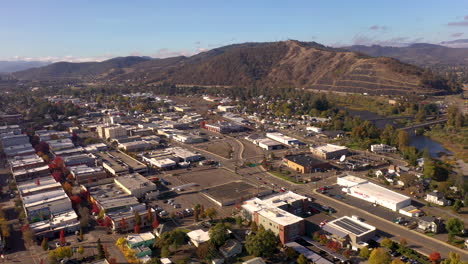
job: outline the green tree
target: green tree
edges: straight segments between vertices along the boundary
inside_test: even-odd
[[[217,213],[217,212],[215,208],[208,208],[207,210],[206,208],[205,215],[211,219],[209,220],[213,220],[216,217]]]
[[[300,264],[307,264],[308,262],[307,258],[302,254],[301,253],[297,259],[297,263]]]
[[[135,223],[137,226],[141,226],[141,216],[140,216],[138,211],[135,211]]]
[[[391,261],[391,257],[387,250],[383,248],[377,248],[373,250],[372,249],[368,262],[370,264],[389,264]]]
[[[461,220],[457,218],[452,218],[448,220],[446,224],[446,228],[450,236],[451,235],[457,235],[461,233],[464,229],[464,222]]]
[[[264,256],[268,256],[272,255],[275,251],[277,247],[279,242],[277,237],[273,232],[269,230],[260,229],[256,234],[250,234],[246,240],[245,247],[248,253],[257,257]]]
[[[217,224],[209,230],[209,235],[211,243],[216,247],[220,247],[220,246],[224,245],[224,244],[228,238],[228,229],[224,223],[219,223]]]
[[[394,247],[394,243],[391,239],[387,238],[385,238],[380,242],[382,243],[380,243],[382,247],[389,249],[392,249]]]
[[[294,259],[298,257],[298,255],[296,251],[292,248],[290,247],[286,247],[285,252],[286,256],[290,259]]]
[[[468,262],[466,261],[462,261],[459,253],[451,252],[449,254],[449,258],[448,258],[441,262],[441,264],[468,264]]]
[[[255,221],[252,221],[251,224],[251,231],[255,233],[256,232],[258,231],[258,226]]]
[[[83,246],[79,246],[77,250],[77,252],[81,257],[84,253],[84,251],[85,251]]]
[[[386,125],[384,129],[381,134],[380,138],[383,144],[391,145],[395,145],[396,137],[396,131],[393,125]]]
[[[237,216],[236,219],[236,225],[239,227],[241,227],[243,222],[243,220],[241,216]]]
[[[398,147],[401,150],[409,145],[409,135],[406,131],[402,130],[400,130],[397,135]]]
[[[463,205],[463,204],[460,200],[456,200],[453,205],[452,208],[455,212],[459,212],[461,208]]]
[[[215,255],[216,257],[216,250],[215,246],[211,243],[204,243],[200,245],[199,246],[196,251],[197,256],[201,259],[204,260],[211,260]]]
[[[41,246],[44,251],[47,251],[49,248],[48,240],[45,236],[42,241]]]
[[[360,250],[359,255],[361,258],[368,259],[370,255],[370,252],[368,247],[366,246],[364,247]]]

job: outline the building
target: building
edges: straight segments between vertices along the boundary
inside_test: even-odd
[[[219,250],[223,257],[226,258],[230,258],[240,254],[241,253],[242,253],[243,246],[242,245],[238,240],[234,239],[228,239],[223,246],[220,247]]]
[[[323,129],[319,127],[312,126],[308,126],[307,128],[306,126],[306,131],[311,132],[317,133],[321,133]]]
[[[148,247],[152,247],[155,241],[155,235],[150,232],[145,232],[147,233],[134,234],[127,236],[126,241],[127,239],[127,244],[129,248],[134,248],[144,246]]]
[[[148,136],[153,135],[153,130],[148,128],[142,128],[138,129],[134,129],[130,130],[130,136]]]
[[[187,233],[187,235],[194,246],[198,247],[202,244],[210,240],[209,233],[208,231],[205,231],[201,229],[198,229]]]
[[[131,207],[114,210],[111,212],[106,211],[106,215],[111,221],[111,226],[112,230],[120,232],[124,232],[133,231],[136,224],[135,216],[137,211],[140,216],[141,222],[141,228],[153,225],[148,220],[147,214],[150,213],[154,215],[155,213],[154,209],[150,209],[148,213],[148,210],[148,209],[144,203],[140,203]],[[125,229],[122,225],[123,222],[125,222]]]
[[[228,122],[223,122],[219,121],[218,123],[208,124],[204,122],[202,122],[202,127],[212,132],[220,133],[223,134],[227,133],[240,132],[246,130],[244,129],[246,128],[241,125]]]
[[[46,142],[50,145],[49,146],[51,151],[53,151],[53,152],[62,150],[75,148],[75,146],[70,138],[63,138],[62,139],[50,140]]]
[[[71,202],[68,196],[63,189],[57,189],[52,191],[42,192],[22,197],[24,210],[28,219],[32,222],[48,219],[51,215],[66,212],[72,210]]]
[[[29,156],[35,154],[35,150],[34,149],[30,143],[26,143],[28,144],[20,145],[15,145],[3,148],[3,152],[7,158],[9,158],[19,156]]]
[[[375,235],[376,229],[375,227],[355,219],[347,216],[343,216],[343,217],[336,219],[325,224],[322,228],[328,235],[331,239],[338,242],[344,248],[350,245],[354,249],[359,249],[363,247],[368,245],[367,242],[372,239]]]
[[[8,134],[10,135],[5,135],[1,137],[1,141],[3,148],[6,148],[11,146],[20,145],[30,144],[29,137],[25,134]]]
[[[197,135],[183,133],[179,133],[173,136],[173,140],[187,144],[191,144],[200,143],[205,141],[205,138],[201,137]]]
[[[266,138],[260,138],[253,141],[261,148],[268,151],[269,150],[273,150],[282,149],[283,147],[283,145],[278,142],[277,141]]]
[[[50,175],[49,165],[43,165],[43,166],[31,168],[20,169],[13,172],[13,177],[17,183],[23,181],[34,179],[41,177],[51,176]]]
[[[85,149],[82,147],[73,147],[75,148],[66,149],[55,151],[54,152],[55,156],[59,156],[63,158],[68,157],[66,156],[71,156],[85,153]]]
[[[8,161],[10,168],[12,172],[19,170],[24,169],[34,168],[42,166],[45,164],[42,158],[41,158],[36,154],[32,154],[34,155],[22,156],[17,156],[13,158]]]
[[[97,166],[99,167],[94,167],[86,165],[81,165],[77,166],[69,167],[70,173],[78,183],[86,186],[87,185],[91,183],[97,182],[108,177],[107,173],[106,172],[103,167]]]
[[[55,180],[52,176],[48,176],[48,177],[39,178],[32,180],[20,182],[17,185],[18,191],[21,198],[24,197],[44,192],[48,192],[62,189],[62,187],[60,183],[55,181]]]
[[[85,165],[92,166],[96,165],[96,160],[92,154],[78,154],[76,155],[68,156],[64,158],[63,159],[65,166],[72,166]]]
[[[112,138],[110,139],[125,137],[127,136],[127,128],[126,128],[122,126],[98,126],[97,129],[98,134],[100,138],[107,139]]]
[[[124,153],[119,151],[111,151],[104,153],[97,153],[95,154],[102,162],[103,167],[110,173],[115,176],[120,175],[131,173],[139,173],[143,174],[147,172],[147,166],[144,164]]]
[[[174,106],[174,111],[179,112],[189,112],[193,110],[188,106]]]
[[[320,158],[328,160],[329,159],[335,159],[339,158],[343,155],[349,154],[348,153],[348,149],[347,147],[330,144],[320,146],[316,147],[311,147],[310,152],[314,155]]]
[[[279,142],[282,144],[290,146],[297,145],[301,144],[300,143],[300,141],[298,139],[287,136],[277,132],[269,132],[271,133],[266,133],[266,137]]]
[[[97,206],[99,210],[105,210],[107,215],[113,212],[116,212],[130,210],[140,207],[140,203],[136,197],[130,195],[121,188],[116,184],[111,181],[109,183],[93,186],[88,188],[90,194],[91,202]]]
[[[297,172],[304,173],[310,173],[319,171],[323,171],[331,168],[331,166],[328,162],[320,160],[308,155],[300,154],[298,155],[289,155],[285,156],[283,160],[289,168],[290,168]]]
[[[435,234],[442,232],[444,228],[443,220],[441,218],[437,218],[432,216],[424,216],[419,219],[418,224],[418,229],[425,232],[431,232]]]
[[[399,208],[399,213],[406,216],[413,217],[418,217],[423,215],[423,212],[421,210],[414,206],[411,205],[400,209]]]
[[[124,151],[133,152],[143,151],[152,149],[154,146],[154,145],[146,141],[140,140],[139,141],[135,141],[123,143],[120,143],[118,146],[119,149],[123,149]]]
[[[143,198],[146,193],[158,190],[157,189],[157,185],[152,182],[143,176],[138,173],[134,173],[132,174],[119,176],[114,179],[115,184],[124,190],[125,192],[138,198]]]
[[[396,147],[391,146],[384,144],[373,144],[375,145],[371,145],[371,151],[375,153],[393,153],[397,151]]]
[[[451,205],[451,201],[446,199],[444,196],[444,194],[436,190],[432,192],[426,194],[425,200],[431,203],[442,206]]]
[[[371,183],[364,179],[350,175],[346,175],[337,178],[337,184],[343,187],[342,191],[351,196],[385,207],[394,211],[398,211],[400,209],[411,205],[411,198],[396,192],[387,189],[378,185]]]
[[[218,105],[217,108],[219,111],[224,112],[232,112],[236,110],[237,108],[237,106],[232,106],[222,105]]]
[[[48,237],[52,238],[58,236],[61,230],[63,230],[67,233],[73,233],[80,230],[80,222],[77,215],[73,209],[63,212],[50,215],[50,217],[41,221],[33,222],[29,224],[30,228],[34,231],[36,238],[44,237]]]
[[[168,149],[168,151],[171,151],[176,158],[183,162],[197,162],[202,160],[204,158],[201,155],[183,148],[179,147],[176,147]]]
[[[302,213],[307,206],[308,200],[306,197],[290,192],[282,194],[275,195],[263,200],[256,198],[245,201],[242,207],[243,214],[249,221],[255,221],[258,225],[262,225],[265,229],[270,230],[277,235],[278,235],[282,244],[292,241],[305,234],[305,224],[304,219],[295,215]]]

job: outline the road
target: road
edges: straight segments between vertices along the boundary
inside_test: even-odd
[[[243,176],[243,179],[254,184],[258,184],[257,176],[270,185],[270,187],[277,190],[282,187],[300,194],[315,198],[317,203],[331,206],[337,210],[336,216],[352,215],[357,214],[363,217],[367,223],[376,226],[378,230],[388,234],[393,239],[398,241],[402,238],[406,239],[409,247],[427,255],[431,254],[434,251],[440,252],[443,257],[448,257],[449,252],[453,251],[460,253],[463,259],[468,259],[468,255],[466,251],[450,245],[444,242],[398,225],[370,213],[361,209],[315,192],[314,190],[318,187],[328,185],[332,185],[336,183],[336,176],[334,176],[324,179],[317,183],[299,184],[295,184],[279,178],[269,173],[261,167],[257,167],[237,168],[237,173]],[[241,148],[244,153],[246,148],[250,148],[252,146],[245,146],[240,140],[230,137],[225,137],[236,142],[239,146],[233,147],[235,160],[222,158],[223,167],[232,170],[245,158],[238,152]],[[220,159],[208,152],[199,149],[200,152],[218,160]],[[258,158],[254,160],[247,160],[253,163],[258,163],[264,156],[259,154]],[[249,152],[253,151],[249,149]]]

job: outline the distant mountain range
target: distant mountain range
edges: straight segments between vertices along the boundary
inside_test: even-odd
[[[424,67],[441,66],[468,66],[468,48],[453,48],[445,46],[422,43],[418,43],[405,47],[388,47],[376,45],[370,46],[355,45],[343,48],[351,51],[358,52],[374,57],[378,57],[382,56],[395,58],[404,62]],[[441,44],[453,45],[463,43],[468,43],[468,40],[459,40],[443,42]]]
[[[44,66],[52,63],[53,62],[33,61],[25,61],[20,60],[16,61],[0,61],[0,73],[9,73],[13,72],[20,71],[32,68]]]
[[[426,94],[445,93],[448,88],[439,82],[429,81],[434,76],[423,76],[423,70],[415,66],[402,63],[395,59],[382,57],[374,58],[362,54],[324,46],[318,43],[289,40],[278,42],[235,44],[218,48],[189,57],[175,57],[163,59],[153,59],[142,57],[121,57],[101,62],[74,63],[62,62],[13,73],[14,77],[21,80],[65,80],[70,79],[99,84],[125,84],[137,86],[146,85],[156,85],[164,83],[187,86],[264,87],[284,88],[289,87],[328,91],[327,90],[376,94]],[[363,53],[364,47],[357,46],[356,50]]]

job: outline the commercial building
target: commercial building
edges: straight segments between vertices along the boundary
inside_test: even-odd
[[[180,147],[176,147],[168,149],[168,151],[172,152],[175,157],[179,159],[183,162],[197,162],[203,159],[203,155],[202,157],[201,155],[188,150]]]
[[[96,161],[95,157],[91,154],[76,154],[78,155],[67,156],[63,158],[63,159],[65,166],[74,166],[83,165],[94,166],[96,165]]]
[[[124,153],[119,151],[108,151],[109,155],[113,156],[117,161],[121,162],[126,166],[128,167],[129,173],[139,173],[143,174],[147,172],[147,166],[139,161]]]
[[[108,175],[104,169],[100,166],[95,167],[86,165],[81,165],[77,166],[73,166],[68,168],[69,169],[71,174],[78,183],[86,186],[88,184],[95,182],[97,182],[108,177]]]
[[[37,130],[36,132],[35,130],[35,135],[39,137],[40,141],[47,141],[64,138],[70,138],[71,136],[71,134],[70,133],[65,131],[47,130]]]
[[[242,207],[244,216],[251,221],[255,221],[258,225],[262,225],[265,229],[270,230],[277,235],[278,235],[282,244],[292,241],[301,236],[305,233],[305,224],[304,219],[295,215],[301,213],[307,206],[308,201],[306,197],[290,192],[284,194],[274,195],[266,199],[262,200],[258,198],[254,198],[250,200],[245,201]]]
[[[152,182],[137,172],[132,174],[119,176],[114,179],[115,184],[124,190],[125,192],[138,198],[143,198],[146,193],[158,190],[157,189],[157,185]]]
[[[153,214],[153,220],[155,213],[154,209],[150,209],[150,212],[148,212],[148,209],[144,203],[142,203],[127,208],[123,208],[111,211],[112,212],[106,212],[106,217],[109,217],[111,221],[111,226],[112,230],[120,232],[126,232],[134,230],[136,223],[135,214],[137,211],[140,216],[141,223],[140,227],[143,228],[147,226],[151,226],[153,224],[148,221],[148,216],[147,218],[148,213]],[[122,225],[123,221],[125,224],[125,226]]]
[[[152,129],[146,128],[141,128],[139,129],[134,129],[130,130],[130,135],[133,136],[149,136],[154,134]]]
[[[20,145],[30,144],[29,138],[26,134],[22,134],[14,135],[16,134],[12,134],[8,135],[5,135],[1,137],[1,141],[3,148],[6,148],[11,146]]]
[[[350,245],[354,249],[359,249],[363,247],[368,245],[367,242],[372,239],[375,235],[376,229],[375,227],[355,219],[347,216],[343,216],[343,217],[336,219],[325,224],[322,228],[328,235],[331,239],[339,243],[344,248]]]
[[[41,158],[36,154],[32,154],[34,155],[22,156],[16,156],[8,161],[10,168],[12,172],[19,170],[24,169],[34,168],[42,166],[45,164],[42,158]]]
[[[99,137],[105,139],[112,138],[110,139],[125,137],[127,136],[127,128],[126,128],[122,126],[98,126],[97,129]]]
[[[384,144],[373,144],[375,145],[371,145],[371,151],[375,153],[393,153],[397,151],[396,147],[391,146]]]
[[[34,149],[30,143],[26,143],[28,144],[20,145],[15,145],[3,148],[3,151],[6,157],[9,158],[19,156],[28,156],[36,153]]]
[[[226,112],[232,112],[236,110],[237,108],[237,106],[232,106],[222,105],[218,105],[217,108],[219,111]]]
[[[343,155],[349,154],[348,153],[348,148],[343,146],[336,145],[330,144],[320,146],[316,147],[311,147],[310,150],[312,154],[320,158],[325,159],[335,159],[339,158]]]
[[[137,198],[125,192],[124,190],[114,183],[105,184],[94,186],[88,188],[91,197],[91,201],[101,210],[101,209],[105,210],[106,214],[109,214],[113,212],[124,211],[137,208],[141,205]]]
[[[337,184],[343,187],[342,191],[351,196],[385,207],[394,211],[398,211],[400,209],[411,205],[411,198],[393,191],[387,189],[378,185],[371,183],[364,179],[350,175],[346,175],[337,178]]]
[[[141,140],[138,141],[135,141],[123,143],[120,143],[118,146],[119,149],[122,149],[126,151],[133,152],[135,152],[153,149],[154,145],[148,142]]]
[[[16,124],[14,125],[8,125],[0,126],[0,137],[4,136],[8,134],[13,135],[17,135],[21,134],[21,128],[19,127],[20,126]]]
[[[107,151],[108,148],[106,144],[102,143],[97,143],[95,144],[87,145],[84,149],[86,152],[91,153],[95,153],[103,151]]]
[[[80,223],[77,215],[73,209],[69,210],[61,213],[53,214],[47,219],[41,221],[35,222],[29,224],[30,228],[34,231],[36,238],[44,237],[48,237],[52,238],[58,236],[61,230],[65,230],[66,233],[72,233],[78,231],[80,228]]]
[[[271,139],[279,142],[282,144],[290,146],[297,145],[301,144],[300,143],[300,141],[298,139],[290,137],[278,132],[268,132],[270,133],[266,133],[266,136]]]
[[[282,244],[292,241],[299,237],[305,233],[305,225],[304,220],[300,217],[294,215],[278,208],[272,207],[265,207],[261,204],[261,200],[257,198],[254,198],[254,201],[250,200],[245,202],[242,206],[244,211],[249,213],[245,215],[251,215],[251,218],[248,220],[255,221],[258,225],[262,225],[265,229],[270,230],[274,233],[279,237]]]
[[[260,138],[253,141],[261,148],[265,150],[273,150],[282,149],[283,147],[283,145],[274,140],[266,138]]]
[[[50,140],[46,142],[50,145],[49,146],[51,151],[53,151],[53,152],[62,150],[75,148],[75,146],[70,138],[64,138],[62,139]]]
[[[99,159],[102,163],[103,167],[111,174],[115,176],[120,175],[137,172],[143,174],[147,172],[147,166],[135,159],[119,151],[110,151],[105,153],[97,153],[95,154]]]
[[[55,156],[59,156],[63,158],[70,156],[81,154],[85,153],[85,149],[82,147],[73,147],[75,148],[66,149],[55,151],[54,152]]]
[[[246,129],[242,125],[230,123],[231,122],[223,122],[219,121],[218,123],[208,124],[204,122],[202,122],[202,127],[212,132],[220,133],[222,134],[226,133],[239,132],[243,131]]]
[[[22,197],[23,205],[28,220],[34,222],[49,218],[51,214],[56,214],[66,212],[73,209],[72,208],[71,202],[68,196],[63,189],[57,189],[52,191],[42,192],[27,196]]]
[[[304,173],[310,173],[312,172],[323,171],[331,168],[331,166],[328,162],[320,160],[308,155],[302,154],[298,154],[300,155],[288,155],[283,158],[285,159],[283,159],[287,166],[297,172]]]
[[[36,179],[40,177],[50,176],[50,172],[48,164],[43,166],[37,167],[32,168],[20,169],[13,172],[13,176],[15,180],[17,183],[23,181],[34,179]]]
[[[145,232],[147,233],[134,234],[127,236],[126,241],[127,239],[127,244],[129,248],[134,248],[144,246],[148,247],[150,246],[152,247],[154,243],[156,238],[155,235],[150,232]]]
[[[187,144],[192,144],[204,142],[205,140],[204,138],[197,135],[190,134],[184,133],[179,133],[173,136],[173,140]]]
[[[323,129],[319,127],[309,126],[307,128],[306,126],[306,131],[311,132],[317,133],[321,133]]]
[[[48,192],[62,189],[62,187],[60,183],[55,181],[55,180],[52,176],[49,176],[45,177],[39,178],[32,180],[20,182],[17,185],[18,190],[20,197],[24,197],[44,192]]]

